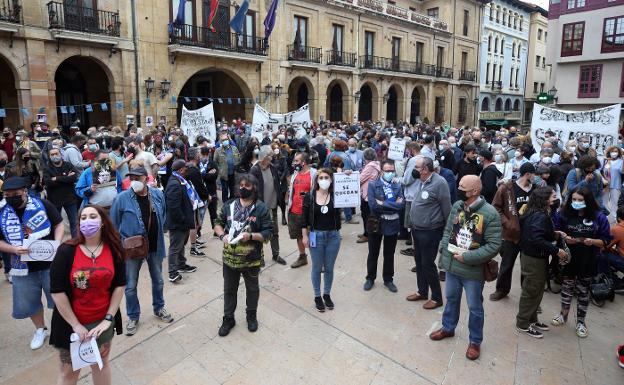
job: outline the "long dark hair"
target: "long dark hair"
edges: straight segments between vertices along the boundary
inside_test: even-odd
[[[321,173],[328,174],[330,177],[332,183],[331,184],[329,188],[328,193],[332,194],[333,196],[334,186],[334,172],[332,169],[328,168],[323,168],[317,171],[314,183],[313,191],[315,192],[320,189],[318,182],[318,177]]]
[[[570,191],[568,195],[564,205],[561,209],[561,213],[567,218],[579,215],[579,211],[572,208],[572,195],[576,193],[583,196],[586,206],[583,212],[583,218],[590,219],[594,219],[596,216],[600,208],[592,192],[589,188],[585,187],[576,187]]]
[[[530,195],[526,210],[522,216],[526,217],[534,213],[543,213],[548,214],[550,209],[549,201],[551,196],[554,191],[552,187],[548,186],[536,188]]]
[[[103,208],[97,205],[87,205],[80,209],[78,214],[77,233],[76,237],[66,241],[65,243],[73,246],[77,246],[85,243],[85,238],[79,228],[81,213],[87,208],[94,208],[100,216],[102,225],[101,234],[102,243],[108,245],[112,252],[114,258],[116,257],[119,262],[123,262],[125,258],[125,252],[121,245],[121,239],[117,230],[114,226],[109,216]]]

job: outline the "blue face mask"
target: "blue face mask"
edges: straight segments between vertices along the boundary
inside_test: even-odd
[[[229,140],[224,140],[223,142],[222,140],[222,145],[227,147],[228,145],[229,147]]]
[[[356,152],[356,147],[349,147],[349,152],[354,153]]]
[[[395,176],[396,175],[395,172],[384,172],[383,177],[383,178],[386,182],[390,183]]]
[[[585,208],[586,208],[586,206],[585,202],[583,202],[573,201],[571,205],[572,208],[576,210],[581,210]]]

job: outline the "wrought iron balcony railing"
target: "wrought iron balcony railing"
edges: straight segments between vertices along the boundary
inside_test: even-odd
[[[459,80],[467,81],[471,81],[471,82],[476,80],[476,72],[472,71],[460,70],[459,75]]]
[[[498,92],[502,91],[502,81],[492,81],[491,86],[493,93],[494,91]]]
[[[431,76],[435,76],[436,68],[434,65],[424,64],[422,62],[402,61],[396,58],[390,58],[367,55],[360,56],[360,68],[369,69],[398,72],[402,72],[421,75]]]
[[[20,4],[19,0],[0,0],[0,21],[12,23],[19,23],[21,20],[21,12],[22,8]]]
[[[326,51],[327,59],[327,65],[335,65],[344,66],[355,67],[356,61],[356,54],[348,52],[340,51],[328,50],[330,51]]]
[[[247,35],[241,35],[234,33],[217,31],[215,32],[208,28],[197,26],[184,24],[184,25],[170,27],[169,40],[169,44],[175,44],[233,52],[257,55],[266,55],[266,44],[265,39]]]
[[[121,24],[119,14],[119,12],[104,11],[80,6],[65,4],[58,2],[50,1],[47,5],[49,21],[49,27],[53,29],[59,29],[83,32],[119,37]]]
[[[301,61],[306,62],[317,63],[321,63],[321,56],[322,58],[321,48],[306,46],[295,44],[289,44],[288,47],[288,60]]]
[[[444,78],[452,79],[453,77],[453,70],[450,68],[443,67],[439,66],[436,66],[435,76],[437,77]]]

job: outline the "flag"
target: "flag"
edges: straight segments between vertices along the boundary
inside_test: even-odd
[[[39,108],[38,112],[39,114],[43,114],[45,113],[45,109],[47,109],[43,106]]]
[[[151,101],[150,98],[146,98],[148,99],[145,99],[145,106],[149,106],[151,105]]]
[[[93,112],[93,109],[91,104],[87,104],[86,107],[86,112]]]
[[[116,108],[119,109],[123,109],[124,105],[125,104],[121,101],[117,101],[119,102],[116,102]]]
[[[263,23],[265,28],[265,44],[268,48],[268,41],[273,29],[275,25],[276,17],[276,13],[278,5],[279,0],[272,0],[272,2]]]
[[[232,98],[227,98],[227,102],[228,104],[232,104]]]
[[[238,35],[243,35],[243,32],[246,15],[249,7],[249,0],[244,0],[239,8],[230,22],[230,26]]]
[[[59,106],[59,108],[62,114],[67,114],[67,110],[66,106]]]
[[[179,4],[176,17],[173,22],[174,26],[178,27],[184,24],[185,18],[185,6],[186,0],[179,0]]]
[[[100,106],[102,111],[108,111],[108,107],[106,103],[101,103]]]
[[[4,108],[0,108],[0,118],[6,118],[6,110]]]
[[[20,108],[20,109],[22,113],[26,118],[30,116],[30,113],[28,108]]]
[[[212,32],[216,32],[216,30],[212,25],[212,23],[216,14],[218,8],[218,4],[219,0],[211,0],[210,5],[210,11],[207,26]]]
[[[76,111],[74,106],[69,106],[68,110],[70,114],[71,112],[73,115]]]
[[[171,96],[171,102],[175,104],[176,102],[177,104],[177,97],[175,96]]]
[[[237,103],[240,104],[241,104],[241,98],[237,98]],[[243,102],[244,104],[244,100],[243,98]]]
[[[190,103],[191,101],[192,100],[188,97],[184,97],[184,99],[186,103]]]

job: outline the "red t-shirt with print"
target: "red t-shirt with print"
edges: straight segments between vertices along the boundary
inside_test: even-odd
[[[110,303],[111,296],[110,291],[111,284],[114,276],[114,266],[112,254],[110,249],[107,245],[103,245],[102,251],[98,257],[94,259],[84,253],[80,247],[76,247],[76,250],[70,276],[72,288],[72,297],[71,306],[79,322],[84,325],[102,320],[107,313]]]
[[[300,173],[294,178],[292,189],[293,187],[292,204],[290,210],[293,214],[302,215],[303,213],[303,198],[305,194],[311,190],[311,174],[309,170],[308,172],[304,173]]]

